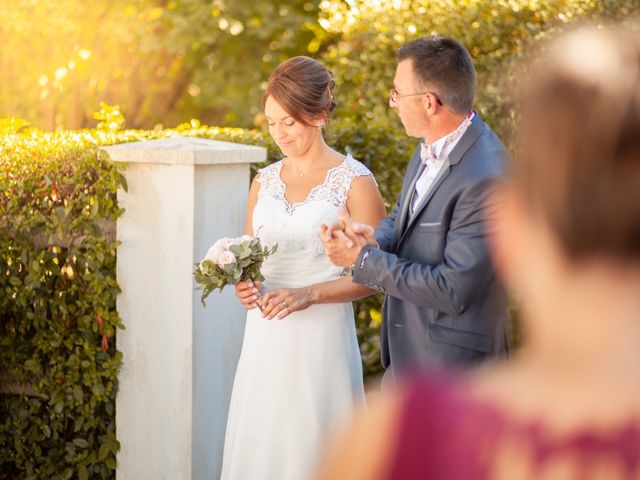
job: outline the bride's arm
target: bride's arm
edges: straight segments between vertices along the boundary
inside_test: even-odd
[[[250,281],[249,281],[235,283],[235,294],[238,299],[246,308],[251,309],[256,308],[257,292],[258,288]],[[248,199],[247,212],[244,229],[244,234],[254,236],[252,219],[253,215],[253,211],[257,202],[259,189],[260,189],[259,174],[254,177],[250,189]]]
[[[376,227],[386,215],[383,200],[372,175],[353,178],[347,200],[346,206],[350,217],[356,222]],[[347,276],[340,279],[310,286],[312,297],[312,303],[330,303],[348,301],[359,299],[378,292],[353,282],[351,276]]]
[[[264,317],[282,319],[292,312],[308,308],[311,304],[328,303],[338,303],[350,301],[365,297],[377,292],[362,285],[353,283],[350,275],[339,279],[320,283],[301,288],[279,289],[266,293],[263,298],[262,309]],[[357,222],[376,227],[386,215],[383,200],[372,176],[361,176],[353,179],[346,204],[349,215]]]
[[[260,185],[259,180],[260,174],[257,174],[252,181],[248,198],[247,212],[244,229],[244,234],[254,236],[253,229],[253,224],[252,219],[253,215],[253,211],[257,202]]]

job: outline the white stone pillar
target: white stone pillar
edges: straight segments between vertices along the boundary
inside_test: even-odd
[[[126,329],[117,333],[117,347],[123,354],[116,405],[116,427],[121,449],[118,455],[117,478],[121,480],[210,480],[219,478],[228,405],[243,333],[245,309],[236,301],[230,286],[220,294],[216,291],[208,297],[206,309],[200,305],[200,291],[195,289],[192,273],[195,263],[201,259],[214,241],[223,236],[237,236],[243,233],[249,184],[250,163],[266,160],[265,148],[186,137],[176,137],[105,147],[111,161],[128,163],[125,173],[129,192],[119,191],[118,202],[126,211],[117,222],[117,278],[122,290],[116,305]]]

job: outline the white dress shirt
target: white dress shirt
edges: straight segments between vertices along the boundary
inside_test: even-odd
[[[436,140],[431,146],[434,157],[438,159],[437,165],[429,165],[425,167],[420,176],[416,182],[410,210],[412,215],[417,206],[431,186],[446,162],[444,161],[458,143],[464,132],[461,133],[456,130]],[[460,133],[458,137],[453,141],[447,143],[447,139],[454,133]],[[474,117],[475,111],[468,117],[470,122]]]

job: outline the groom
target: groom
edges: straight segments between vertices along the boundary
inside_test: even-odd
[[[471,59],[465,48],[453,39],[441,36],[430,36],[413,41],[401,47],[397,54],[397,67],[389,104],[398,114],[408,135],[422,139],[409,164],[400,196],[390,215],[374,231],[372,227],[355,224],[345,215],[338,224],[323,228],[322,236],[329,258],[337,265],[351,267],[354,282],[386,293],[381,331],[381,356],[385,372],[385,383],[408,371],[426,367],[467,366],[505,354],[508,348],[508,314],[506,293],[496,278],[489,254],[484,220],[494,207],[488,203],[491,187],[502,174],[503,164],[508,154],[502,143],[472,108],[476,77]]]

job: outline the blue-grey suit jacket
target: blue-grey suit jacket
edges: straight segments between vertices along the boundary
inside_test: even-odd
[[[409,203],[416,181],[423,169],[417,148],[408,166],[400,198],[391,213],[377,228],[376,235],[380,248],[364,247],[356,260],[353,281],[386,293],[380,339],[382,364],[393,377],[419,368],[466,365],[504,354],[508,348],[508,305],[506,292],[496,277],[487,246],[485,216],[497,206],[489,204],[489,192],[495,181],[502,176],[507,150],[490,128],[477,116],[451,152],[442,169],[414,212],[410,214]]]

